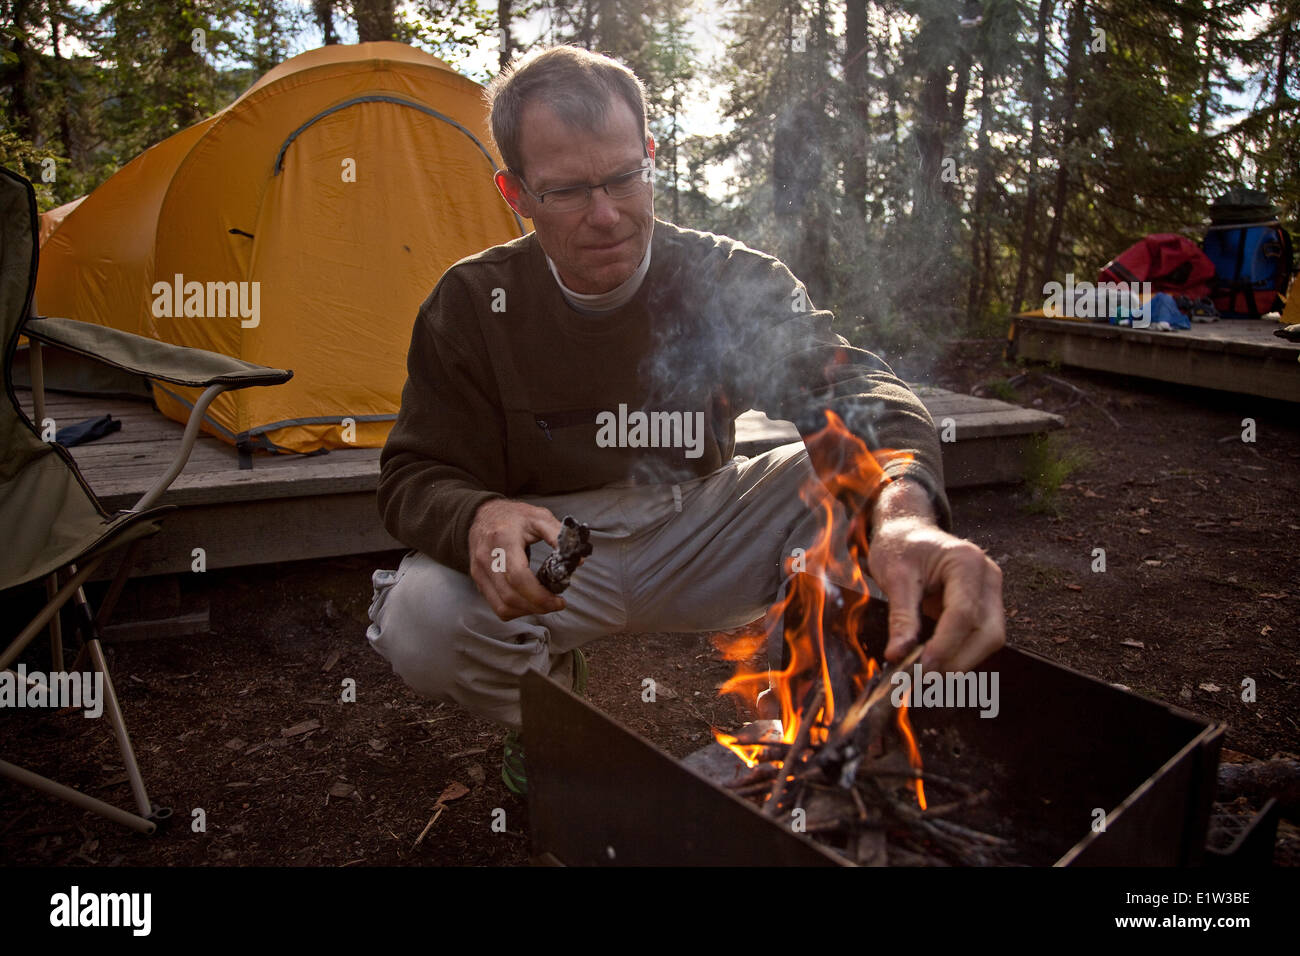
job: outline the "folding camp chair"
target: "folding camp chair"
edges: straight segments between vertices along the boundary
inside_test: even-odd
[[[152,833],[169,811],[151,806],[113,688],[98,636],[126,582],[140,542],[160,529],[160,517],[175,506],[154,506],[188,461],[205,410],[216,396],[227,389],[284,383],[293,372],[263,367],[218,354],[166,344],[121,331],[64,318],[41,318],[29,315],[37,271],[37,213],[32,185],[11,171],[0,168],[0,212],[3,242],[0,246],[0,311],[3,321],[3,377],[5,396],[0,402],[0,541],[0,593],[45,579],[47,603],[0,654],[0,669],[17,682],[19,675],[10,669],[33,639],[50,625],[53,673],[63,671],[63,638],[59,611],[73,600],[83,647],[71,670],[75,671],[88,658],[102,678],[102,704],[116,736],[138,812],[134,814],[0,759],[0,774],[56,796],[141,832]],[[70,454],[62,446],[45,442],[18,402],[10,376],[20,335],[28,336],[30,372],[36,422],[44,420],[42,344],[64,349],[131,373],[204,390],[195,403],[177,453],[168,470],[130,510],[108,515],[84,480]],[[92,611],[82,587],[114,551],[126,547],[122,560],[97,613]]]

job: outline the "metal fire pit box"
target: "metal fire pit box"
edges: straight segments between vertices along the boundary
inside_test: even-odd
[[[980,667],[999,674],[999,713],[982,719],[977,708],[926,707],[909,709],[926,767],[991,790],[989,804],[1014,832],[1032,834],[1030,865],[1191,866],[1201,865],[1224,725],[1115,687],[1018,648],[1004,647]],[[755,806],[705,778],[536,671],[522,679],[523,716],[528,758],[530,823],[535,861],[571,865],[847,865],[845,858],[760,813]],[[887,603],[874,599],[863,618],[863,645],[879,658],[887,636]],[[1105,813],[1104,829],[1097,828],[1098,808]],[[838,622],[825,621],[828,634]]]

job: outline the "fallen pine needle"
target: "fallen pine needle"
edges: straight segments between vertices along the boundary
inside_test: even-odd
[[[445,808],[445,805],[439,803],[436,808],[436,811],[431,818],[413,844],[412,849],[418,847],[437,820]]]

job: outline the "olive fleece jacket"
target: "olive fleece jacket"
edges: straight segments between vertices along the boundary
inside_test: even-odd
[[[455,569],[469,572],[468,532],[478,506],[492,498],[569,493],[619,483],[678,482],[709,474],[729,461],[735,450],[735,417],[751,408],[794,423],[805,438],[826,424],[825,409],[832,408],[869,447],[911,451],[914,460],[888,464],[887,475],[915,479],[929,491],[943,528],[951,525],[935,426],[926,408],[882,360],[831,331],[832,313],[813,309],[804,287],[780,261],[728,238],[684,229],[656,219],[649,272],[631,302],[612,312],[592,316],[573,309],[562,295],[534,233],[467,258],[449,268],[419,311],[408,355],[408,373],[398,417],[382,453],[377,502],[386,528],[396,539]]]

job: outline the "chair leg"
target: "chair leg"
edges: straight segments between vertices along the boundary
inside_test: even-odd
[[[54,796],[144,834],[154,834],[157,824],[153,821],[136,815],[4,760],[0,760],[0,775]]]
[[[64,647],[62,635],[61,615],[56,612],[50,622],[50,630],[52,665],[51,670],[57,672],[64,670]],[[47,602],[52,602],[57,594],[59,586],[57,572],[53,572],[45,580]]]
[[[47,587],[56,592],[42,611],[0,655],[0,670],[5,670],[52,619],[57,620],[59,610],[70,598],[75,602],[85,638],[82,648],[72,666],[74,671],[79,669],[88,655],[101,678],[104,708],[108,716],[119,746],[132,792],[139,814],[132,813],[4,760],[0,760],[0,775],[54,796],[139,832],[150,834],[156,832],[157,822],[171,816],[170,808],[153,808],[150,802],[108,669],[97,627],[82,585],[104,560],[99,556],[78,569],[75,564],[68,567],[69,579],[60,586],[56,577],[47,580]],[[58,637],[60,653],[62,648],[61,629]]]
[[[101,555],[91,560],[79,569],[70,571],[72,577],[60,587],[55,596],[32,621],[27,624],[0,655],[0,670],[5,670],[13,664],[32,640],[40,633],[68,599],[97,569],[104,559]]]
[[[150,802],[136,758],[122,712],[119,705],[98,636],[87,644],[96,669],[103,677],[104,706],[117,738],[133,795],[141,816],[150,817],[154,815],[155,809]]]
[[[138,553],[144,542],[144,538],[138,538],[129,544],[123,554],[117,571],[112,582],[102,601],[95,617],[95,621],[98,627],[103,628],[107,623],[126,584]]]
[[[136,804],[142,817],[151,817],[154,813],[138,765],[103,652],[96,623],[83,589],[78,587],[75,597],[76,603],[81,614],[86,636],[85,646],[90,655],[95,670],[102,675],[104,709],[114,730]]]

